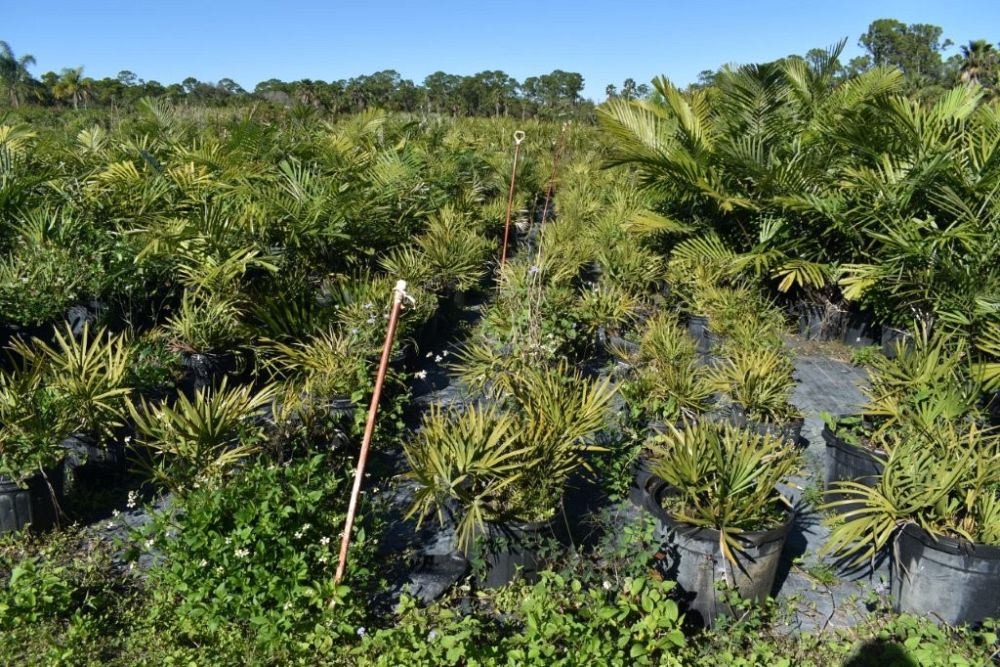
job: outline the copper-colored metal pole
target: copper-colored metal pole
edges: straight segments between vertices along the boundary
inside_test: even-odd
[[[519,151],[520,145],[526,136],[523,131],[514,131],[515,147],[507,210],[503,241],[500,262],[500,268],[504,266],[506,260],[513,201],[514,197]]]
[[[339,583],[343,576],[346,564],[351,532],[356,511],[369,448],[374,429],[380,396],[386,373],[398,319],[406,289],[406,282],[401,280],[397,282],[394,292],[394,298],[390,313],[388,326],[364,433],[343,533],[341,541],[338,565],[335,576],[335,583]]]
[[[559,162],[564,148],[565,140],[565,134],[568,123],[563,123],[561,132],[555,149],[552,168],[546,192],[541,220],[542,225],[545,223],[555,184]]]

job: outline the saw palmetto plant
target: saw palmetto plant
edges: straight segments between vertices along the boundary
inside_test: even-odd
[[[650,443],[650,469],[670,486],[664,497],[664,508],[676,521],[719,531],[721,552],[732,562],[737,563],[744,546],[740,538],[741,533],[773,529],[787,518],[789,506],[777,489],[778,484],[786,483],[799,466],[799,456],[794,447],[779,437],[756,434],[727,425],[704,420],[680,430],[670,425],[667,432]]]
[[[275,385],[268,385],[256,391],[250,386],[230,386],[224,377],[217,388],[197,390],[191,400],[181,393],[174,404],[148,402],[144,399],[129,404],[129,411],[136,427],[137,443],[146,449],[141,463],[157,479],[174,490],[182,490],[192,484],[211,483],[216,481],[241,460],[257,452],[263,439],[263,427],[252,419],[276,397]]]
[[[730,348],[729,353],[710,372],[710,382],[712,387],[725,395],[735,405],[743,409],[749,419],[760,422],[783,423],[799,415],[796,409],[789,400],[796,385],[793,376],[794,367],[787,350],[764,347],[754,348]]]
[[[642,366],[622,385],[622,394],[634,415],[647,419],[654,419],[668,423],[693,420],[710,409],[714,402],[714,390],[708,381],[707,369],[693,358],[670,364]]]
[[[77,431],[100,438],[107,437],[122,424],[127,412],[126,403],[132,389],[128,386],[131,351],[129,341],[124,334],[112,335],[104,327],[92,332],[86,323],[78,337],[74,334],[69,323],[61,330],[54,333],[54,346],[38,341],[33,350],[19,344],[13,348],[27,358],[36,355],[43,355],[50,383],[70,404]]]
[[[909,523],[916,525],[934,536],[944,536],[979,544],[1000,544],[1000,446],[996,434],[982,429],[974,424],[968,427],[938,421],[928,428],[910,427],[898,430],[887,436],[893,441],[886,458],[884,472],[873,487],[851,481],[836,482],[831,488],[841,499],[828,504],[828,508],[850,506],[843,514],[843,522],[835,526],[824,549],[862,563],[890,544],[901,525]]]
[[[486,524],[548,520],[558,507],[569,476],[586,467],[584,453],[599,450],[591,439],[604,425],[613,391],[607,381],[593,382],[559,367],[550,369],[523,369],[511,381],[511,392],[500,406],[489,408],[474,406],[459,412],[432,411],[425,417],[420,431],[403,446],[411,470],[406,475],[417,484],[417,493],[409,514],[424,517],[436,513],[442,520],[446,511],[456,511],[456,536],[461,546],[468,546]]]
[[[285,342],[263,339],[258,348],[262,368],[276,379],[295,385],[307,394],[317,396],[351,396],[367,384],[369,366],[364,355],[364,349],[358,345],[355,338],[329,330],[296,342]]]
[[[864,390],[867,400],[861,411],[872,419],[877,428],[876,436],[906,424],[915,424],[923,428],[931,428],[936,423],[968,424],[979,417],[978,405],[983,388],[980,376],[965,339],[948,333],[936,332],[932,334],[927,327],[914,330],[912,346],[901,346],[895,359],[880,357],[873,361],[869,385]]]
[[[185,290],[178,310],[166,320],[165,328],[171,338],[172,344],[178,351],[205,354],[232,351],[242,340],[242,320],[244,316],[244,304],[235,297],[209,293],[197,293]]]
[[[593,335],[602,330],[612,333],[620,333],[636,320],[642,305],[640,298],[634,293],[629,292],[614,284],[601,282],[583,291],[576,305],[575,319],[581,324],[587,334]]]

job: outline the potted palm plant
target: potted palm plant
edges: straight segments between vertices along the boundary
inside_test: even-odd
[[[485,538],[486,587],[506,584],[520,566],[529,577],[541,561],[530,545],[540,533],[550,532],[569,478],[586,466],[585,453],[600,450],[589,440],[604,425],[613,390],[607,381],[593,382],[562,367],[520,370],[505,384],[509,388],[500,404],[491,407],[471,406],[463,411],[446,412],[435,409],[426,415],[417,436],[403,445],[409,468],[406,476],[416,484],[416,493],[408,516],[418,516],[420,521],[434,513],[443,524],[447,516],[454,520],[457,547],[469,554],[478,538]]]
[[[211,386],[220,378],[235,369],[237,358],[235,352],[241,341],[243,307],[237,297],[209,292],[185,291],[178,310],[167,320],[165,327],[171,341],[171,347],[181,355],[181,362],[187,374],[180,385],[189,396],[196,391]]]
[[[174,404],[160,403],[154,404],[142,399],[127,406],[135,423],[141,464],[149,471],[152,477],[174,491],[183,491],[198,485],[216,483],[236,464],[259,451],[264,439],[264,427],[255,419],[274,399],[277,389],[275,385],[267,385],[255,392],[252,386],[228,386],[228,380],[224,377],[217,387],[197,389],[192,399],[181,393]]]
[[[55,331],[53,346],[37,340],[34,346],[14,345],[22,357],[45,367],[49,382],[63,398],[72,417],[72,434],[64,443],[70,451],[71,462],[78,477],[83,469],[88,473],[97,473],[99,478],[109,474],[113,477],[125,473],[126,455],[121,431],[127,411],[127,401],[130,394],[129,377],[132,352],[129,339],[123,334],[111,335],[103,327],[92,333],[87,323],[76,337],[69,323],[61,331]]]
[[[932,337],[926,329],[917,332],[913,346],[901,348],[895,358],[878,357],[874,360],[869,376],[869,384],[864,390],[867,399],[860,413],[834,418],[827,416],[823,434],[827,447],[826,483],[828,487],[838,481],[851,480],[863,484],[873,484],[882,470],[883,461],[895,441],[892,432],[911,425],[931,429],[937,422],[966,423],[982,419],[977,405],[981,391],[979,376],[968,354],[968,348],[963,339],[941,333]],[[839,499],[831,493],[827,498],[834,500]]]
[[[617,348],[629,348],[629,342],[622,337],[628,327],[635,322],[638,317],[641,303],[638,297],[613,283],[594,285],[584,290],[575,306],[575,320],[581,324],[588,339],[596,343],[598,348],[605,353],[613,352]]]
[[[20,530],[29,524],[35,529],[46,529],[56,522],[59,512],[58,503],[62,492],[63,464],[66,452],[61,443],[71,431],[72,418],[67,402],[63,400],[56,388],[47,383],[43,365],[22,363],[11,372],[0,373],[0,534]]]
[[[949,624],[974,623],[1000,615],[1000,597],[983,592],[1000,590],[1000,440],[974,423],[964,424],[938,421],[929,426],[913,426],[893,432],[884,470],[873,486],[850,481],[838,482],[831,488],[844,498],[829,503],[828,507],[849,506],[823,548],[862,563],[891,545],[892,593],[897,611],[935,617]]]
[[[730,603],[717,584],[726,584],[746,600],[762,602],[771,592],[785,540],[793,521],[793,509],[778,489],[798,467],[798,451],[786,441],[771,434],[759,434],[727,424],[704,421],[685,429],[671,428],[653,443],[651,468],[658,481],[647,496],[647,506],[667,532],[665,575],[677,581],[689,618],[710,627],[717,615],[731,613]]]
[[[724,358],[711,370],[710,379],[712,387],[726,395],[731,403],[731,418],[734,423],[760,433],[774,434],[794,444],[800,441],[803,418],[789,400],[796,384],[793,378],[794,367],[785,349],[766,346],[753,347],[739,346],[727,346]]]
[[[125,465],[123,444],[115,438],[115,430],[122,426],[128,389],[126,385],[129,356],[127,341],[122,335],[110,336],[102,329],[92,334],[85,325],[79,338],[75,338],[68,323],[64,330],[54,332],[55,345],[51,346],[37,339],[30,343],[18,339],[10,347],[13,369],[0,375],[0,469],[4,491],[3,530],[16,530],[30,522],[34,528],[47,528],[57,517],[65,462],[68,454],[79,467],[89,458],[108,464],[116,471]]]
[[[713,390],[708,381],[708,369],[700,361],[696,344],[691,337],[687,336],[674,315],[659,312],[647,321],[636,349],[629,357],[631,372],[622,384],[622,395],[629,412],[630,419],[641,429],[647,429],[652,433],[663,433],[670,424],[680,429],[699,419],[713,404]],[[635,462],[633,480],[629,493],[633,503],[642,504],[651,475],[647,451],[640,451]]]

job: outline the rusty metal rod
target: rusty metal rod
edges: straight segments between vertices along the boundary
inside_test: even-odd
[[[509,233],[515,189],[519,151],[521,144],[526,136],[523,131],[518,130],[514,132],[515,147],[509,193],[503,241],[500,260],[500,268],[502,269],[505,264],[509,237]]]
[[[557,174],[559,164],[565,143],[565,134],[568,123],[563,123],[560,135],[554,153],[552,168],[546,191],[541,221],[542,225],[545,223],[549,207],[554,190]]]
[[[344,574],[352,530],[369,448],[373,433],[382,388],[386,374],[399,315],[405,295],[406,281],[399,280],[395,286],[393,302],[390,313],[387,331],[368,414],[347,514],[341,541],[338,565],[335,576],[335,584],[340,582]]]

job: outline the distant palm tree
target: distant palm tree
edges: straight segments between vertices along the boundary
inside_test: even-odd
[[[28,53],[17,58],[7,42],[0,40],[0,84],[5,90],[12,106],[17,107],[22,100],[26,91],[31,88],[32,78],[26,67],[36,64],[35,58]]]
[[[68,99],[72,102],[74,109],[79,108],[79,103],[87,94],[87,81],[83,77],[83,67],[63,69],[60,77],[53,89],[53,95],[58,99]]]
[[[963,61],[960,68],[960,78],[963,83],[978,83],[984,85],[989,85],[995,80],[997,67],[1000,62],[1000,54],[991,43],[981,39],[972,41],[961,47]]]

